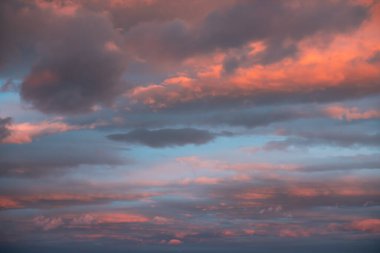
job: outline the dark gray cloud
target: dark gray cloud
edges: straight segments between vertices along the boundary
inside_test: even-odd
[[[11,123],[11,119],[10,117],[2,118],[0,116],[0,143],[5,138],[10,135],[10,129],[9,131],[8,127]]]
[[[41,11],[37,9],[33,1],[5,0],[0,2],[0,37],[2,38],[0,42],[0,77],[11,78],[19,78],[26,74],[26,73],[37,56],[36,48],[40,42],[48,37],[48,32],[55,23],[56,18],[50,13]]]
[[[346,156],[339,156],[330,158],[328,163],[324,162],[316,162],[310,165],[306,165],[301,169],[305,172],[316,172],[316,171],[320,172],[325,171],[325,172],[338,171],[360,170],[363,169],[380,169],[380,156],[379,152],[374,154],[368,155]]]
[[[128,111],[101,111],[95,114],[72,117],[69,120],[70,123],[79,125],[92,124],[101,119],[112,123],[113,118],[117,118],[121,122],[103,126],[101,124],[98,128],[108,129],[131,128],[158,128],[171,127],[196,126],[210,127],[225,126],[252,128],[267,126],[274,123],[285,122],[301,119],[306,119],[320,117],[321,113],[314,107],[304,108],[302,111],[293,106],[284,106],[278,110],[274,107],[270,107],[247,108],[237,104],[233,109],[228,109],[221,105],[221,108],[213,108],[209,110],[205,110],[194,113],[191,111],[184,113],[180,111],[171,110],[149,111],[144,110]]]
[[[204,144],[211,141],[217,136],[209,131],[190,128],[175,129],[171,129],[166,129],[153,130],[141,129],[136,129],[124,134],[114,134],[106,136],[111,140],[124,142],[132,144],[139,144],[149,146],[155,148],[163,147],[182,146],[189,144],[193,144],[197,145]]]
[[[304,110],[302,111],[292,108],[287,109],[271,110],[265,109],[261,110],[243,111],[236,111],[229,113],[223,113],[217,114],[208,118],[206,122],[217,125],[220,124],[224,124],[232,126],[241,126],[249,128],[252,128],[269,125],[273,123],[289,121],[306,118],[318,117],[320,113],[313,111],[313,107],[308,111]]]
[[[380,51],[376,51],[368,60],[369,63],[375,64],[380,62]]]
[[[84,7],[93,11],[100,12],[107,11],[116,27],[120,28],[127,31],[132,27],[138,24],[148,22],[159,22],[166,21],[177,18],[191,22],[201,19],[203,17],[212,10],[234,4],[234,2],[229,0],[191,0],[193,1],[182,0],[148,1],[150,2],[138,1],[130,1],[134,4],[128,3],[128,1],[120,2],[117,4],[111,1],[95,0],[79,0]]]
[[[64,20],[63,24],[59,24],[58,30],[54,32],[55,41],[49,41],[44,49],[37,64],[33,67],[31,73],[27,76],[22,84],[21,92],[22,96],[25,100],[30,102],[37,108],[45,112],[74,113],[90,111],[94,105],[103,104],[110,104],[115,97],[120,94],[122,87],[121,77],[125,67],[125,63],[122,55],[115,44],[117,44],[116,37],[113,31],[112,24],[107,22],[104,18],[84,13],[79,17],[72,19]]]
[[[78,141],[69,138],[67,141],[63,140],[66,137],[50,136],[27,144],[8,144],[0,145],[0,175],[6,177],[6,176],[17,177],[32,177],[63,173],[65,171],[83,165],[89,165],[94,166],[99,165],[108,166],[115,166],[128,163],[125,159],[120,158],[117,152],[110,150],[103,146],[98,148],[96,145],[89,144],[91,141],[84,143],[77,137]]]
[[[357,26],[366,18],[368,10],[361,6],[354,6],[345,1],[313,1],[298,2],[280,1],[238,1],[236,4],[210,12],[198,26],[194,26],[179,19],[161,23],[145,23],[137,25],[128,32],[127,39],[130,46],[143,56],[148,57],[155,57],[164,56],[175,59],[188,57],[195,54],[208,53],[218,49],[238,48],[251,40],[265,40],[269,47],[267,53],[260,55],[263,63],[270,63],[297,52],[293,44],[285,45],[285,40],[298,40],[317,32],[344,32]]]
[[[8,79],[11,74],[10,65],[14,64],[19,71],[23,68],[22,64],[26,64],[24,73],[28,72],[21,84],[21,97],[42,112],[71,114],[91,111],[95,105],[109,105],[120,92],[125,89],[122,79],[122,75],[126,67],[126,57],[123,51],[119,49],[121,38],[119,33],[108,18],[103,15],[79,9],[77,13],[72,15],[57,14],[51,9],[42,9],[31,3],[22,4],[18,1],[11,3],[7,2],[2,4],[2,28],[1,59],[0,69],[7,74]]]

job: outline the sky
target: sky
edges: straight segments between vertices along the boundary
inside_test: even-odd
[[[380,252],[380,1],[372,0],[101,0],[1,0],[0,9],[0,251],[6,253],[96,252],[130,253],[165,252],[197,253],[232,252],[294,253]]]

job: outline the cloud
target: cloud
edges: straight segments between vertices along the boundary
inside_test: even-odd
[[[375,252],[379,223],[375,216],[378,212],[380,191],[378,171],[380,167],[379,101],[380,3],[372,0],[269,1],[225,0],[108,0],[0,0],[0,103],[5,105],[0,110],[0,206],[0,252],[68,252],[78,250],[86,252],[164,252],[177,247],[184,251],[221,252],[257,250],[271,252],[309,252],[311,248],[319,252],[371,252]],[[250,153],[241,151],[247,146],[253,146]],[[50,114],[65,114],[64,119]]]
[[[101,212],[97,213],[86,213],[79,215],[69,215],[53,217],[38,216],[33,218],[33,222],[35,226],[39,227],[46,231],[56,229],[60,227],[67,226],[77,226],[86,225],[109,224],[137,223],[149,222],[149,218],[142,215],[136,214],[125,213],[109,212]]]
[[[97,223],[137,223],[146,222],[150,220],[146,217],[142,215],[137,214],[117,213],[104,213],[100,214],[94,214],[95,219]]]
[[[122,87],[122,74],[125,68],[125,63],[122,54],[117,50],[116,39],[112,26],[108,21],[101,17],[89,14],[82,14],[80,17],[72,18],[63,21],[58,27],[54,34],[59,37],[60,43],[47,42],[43,53],[40,54],[40,59],[38,63],[34,65],[30,73],[24,80],[21,86],[21,92],[22,96],[26,101],[30,102],[37,108],[44,112],[63,113],[79,113],[93,110],[94,106],[104,104],[108,106],[119,93]],[[113,45],[112,50],[109,45]]]
[[[45,135],[64,132],[74,130],[78,130],[84,127],[78,126],[71,126],[66,123],[57,121],[41,121],[43,122],[33,123],[26,122],[22,123],[14,123],[9,125],[8,129],[10,133],[7,137],[3,139],[2,143],[25,143],[32,142],[33,138]]]
[[[295,89],[295,93],[290,92],[286,85],[277,92],[270,89],[264,92],[260,89],[271,82],[300,83],[306,83],[298,76],[309,76],[318,72],[318,68],[299,64],[285,64],[289,69],[286,80],[278,80],[281,75],[279,69],[284,69],[284,65],[267,67],[281,61],[290,56],[303,55],[304,48],[298,44],[309,37],[335,38],[337,33],[353,32],[368,18],[371,11],[368,6],[345,1],[320,1],[316,3],[284,2],[268,1],[264,3],[257,1],[222,1],[196,1],[197,11],[189,11],[189,3],[182,1],[149,2],[121,1],[106,3],[98,1],[49,1],[17,2],[5,1],[2,4],[3,31],[0,51],[6,63],[3,67],[5,72],[10,72],[5,65],[16,65],[17,78],[22,79],[21,90],[22,98],[36,108],[46,113],[75,114],[90,112],[101,106],[112,106],[120,94],[127,92],[126,99],[145,103],[157,108],[167,107],[168,105],[205,99],[210,99],[209,104],[214,99],[227,103],[230,98],[236,101],[251,100],[253,95],[256,102],[265,101],[288,100],[297,97],[306,101],[311,97],[325,97],[332,93],[344,94],[342,92],[322,89],[322,95],[311,94],[307,91]],[[149,68],[159,67],[174,58],[176,66],[171,68],[170,72],[177,72],[178,59],[193,58],[202,55],[206,57],[219,54],[223,56],[219,63],[220,69],[224,69],[233,76],[224,80],[192,79],[186,83],[145,85],[129,91],[132,85],[128,80],[126,62],[136,61]],[[249,48],[256,43],[263,43],[265,49],[250,55]],[[362,94],[367,94],[377,88],[368,83],[368,87],[361,86]],[[234,49],[246,52],[234,58]],[[190,67],[189,72],[197,70],[197,66]],[[356,85],[351,93],[358,93]],[[264,85],[257,82],[268,79]],[[322,80],[314,80],[317,85]],[[253,83],[257,89],[251,87],[247,90]],[[330,72],[336,73],[336,68]]]
[[[38,227],[42,228],[45,231],[52,230],[58,228],[64,224],[63,220],[60,217],[56,218],[51,218],[42,216],[38,216],[33,219],[34,224]]]
[[[61,173],[67,169],[73,168],[82,165],[107,165],[114,166],[123,164],[126,162],[116,154],[104,148],[94,147],[81,148],[85,144],[80,144],[73,142],[69,144],[50,142],[47,140],[20,145],[16,144],[10,144],[0,145],[0,174],[3,176],[30,177],[52,174],[60,172]]]
[[[211,11],[198,25],[189,24],[179,19],[160,23],[147,22],[132,27],[128,32],[127,40],[129,47],[134,48],[139,56],[147,58],[167,58],[182,59],[193,55],[209,53],[219,49],[238,48],[253,40],[259,41],[263,40],[267,41],[270,49],[262,55],[262,61],[266,63],[273,62],[295,53],[293,45],[286,45],[285,41],[298,40],[318,32],[344,32],[357,26],[367,17],[367,9],[362,6],[349,4],[344,1],[320,1],[316,3],[311,3],[267,1],[263,3],[259,1],[236,1],[233,5]],[[327,19],[320,18],[323,14]]]
[[[305,119],[315,117],[319,117],[318,112],[313,111],[312,109],[309,111],[292,108],[280,108],[277,110],[271,110],[274,108],[264,108],[260,110],[245,110],[243,109],[229,113],[227,112],[221,113],[217,113],[211,116],[204,120],[204,123],[215,124],[215,125],[224,124],[232,126],[242,126],[247,128],[251,128],[267,126],[271,124],[276,123],[290,121],[300,119]]]
[[[177,73],[162,81],[136,87],[126,93],[126,97],[137,104],[142,103],[157,110],[168,108],[174,109],[189,108],[201,110],[207,108],[235,107],[242,104],[256,106],[294,103],[327,102],[369,96],[380,92],[377,81],[380,77],[379,67],[367,61],[368,57],[378,50],[379,38],[374,36],[380,16],[377,10],[379,5],[374,5],[370,12],[370,17],[355,30],[345,34],[332,34],[327,41],[325,36],[320,33],[305,37],[294,43],[297,48],[297,56],[284,58],[274,62],[266,64],[254,61],[261,51],[270,51],[267,41],[261,41],[263,49],[256,51],[258,41],[249,41],[243,54],[247,63],[235,68],[233,72],[223,76],[223,66],[231,53],[221,50],[206,57],[196,57],[188,62],[189,71]]]
[[[380,62],[380,51],[378,51],[374,53],[373,56],[371,56],[368,60],[368,62],[373,63],[375,64]]]
[[[271,141],[265,144],[263,147],[256,149],[256,151],[287,150],[292,147],[308,147],[320,145],[329,146],[352,147],[364,146],[369,147],[375,147],[379,146],[380,140],[380,133],[369,134],[365,133],[353,132],[347,133],[349,132],[325,131],[314,132],[308,131],[309,132],[303,131],[305,132],[300,132],[288,133],[290,136],[284,140],[276,141]]]
[[[108,193],[93,193],[81,192],[77,193],[68,191],[59,192],[51,190],[48,193],[44,192],[33,192],[33,189],[24,190],[20,195],[20,192],[14,193],[7,195],[0,196],[0,208],[17,208],[21,207],[26,208],[41,208],[39,209],[50,208],[60,206],[65,206],[67,207],[80,205],[101,204],[110,203],[116,201],[136,201],[149,199],[151,197],[158,195],[157,193],[137,193],[139,194],[130,193],[126,194],[114,192]],[[79,188],[80,191],[89,191],[91,186],[85,185],[88,187]],[[91,189],[92,191],[96,191],[96,189]]]
[[[17,208],[21,207],[20,203],[19,203],[11,198],[4,196],[0,196],[0,209],[6,209]]]
[[[303,237],[307,237],[311,236],[311,234],[310,230],[306,229],[299,228],[293,229],[295,228],[289,229],[284,228],[286,229],[281,229],[279,232],[279,236],[282,237],[298,238]]]
[[[170,239],[168,242],[169,245],[175,245],[173,246],[178,245],[182,244],[182,241],[177,239]]]
[[[199,178],[191,179],[188,178],[181,181],[181,183],[185,185],[192,184],[209,185],[217,184],[221,182],[222,180],[220,178],[204,177],[197,177]]]
[[[21,84],[21,95],[24,100],[30,103],[36,108],[44,112],[51,113],[74,114],[92,111],[95,105],[110,105],[115,97],[119,95],[123,87],[122,75],[126,66],[126,59],[122,51],[118,49],[120,44],[120,35],[113,27],[112,23],[105,17],[99,14],[80,9],[67,12],[68,8],[57,5],[50,5],[44,1],[32,2],[26,5],[19,2],[13,3],[5,2],[2,11],[4,12],[2,24],[5,28],[3,32],[5,40],[2,44],[0,50],[18,55],[27,65],[28,61],[30,66],[25,66],[27,74]]]
[[[360,220],[357,220],[352,222],[351,227],[353,229],[365,232],[380,233],[380,219],[364,219]]]
[[[112,140],[117,141],[133,144],[139,144],[144,145],[155,148],[165,147],[182,146],[190,144],[199,145],[207,143],[215,139],[216,135],[206,130],[202,130],[190,128],[172,129],[167,128],[167,129],[150,130],[144,129],[139,129],[133,130],[125,134],[116,134],[108,135],[107,137]]]
[[[2,143],[4,139],[8,137],[11,133],[11,130],[10,132],[9,127],[11,123],[11,118],[9,117],[5,118],[1,118],[0,116],[0,143]]]
[[[343,120],[343,119],[348,121],[364,119],[375,119],[380,118],[380,110],[376,110],[374,109],[365,111],[361,111],[357,108],[356,107],[348,108],[343,106],[337,105],[333,105],[325,108],[325,111],[328,116],[338,119]]]

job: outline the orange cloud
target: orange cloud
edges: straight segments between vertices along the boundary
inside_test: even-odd
[[[264,193],[260,192],[249,191],[249,192],[242,193],[237,195],[236,197],[241,199],[252,200],[268,199],[268,198],[272,197],[272,194],[268,193]]]
[[[118,213],[102,213],[100,214],[92,214],[92,215],[98,223],[135,223],[148,222],[149,218],[146,217],[141,215],[136,214]]]
[[[218,74],[203,74],[207,73],[213,73],[222,66],[225,57],[212,57],[216,61],[212,64],[203,65],[203,70],[199,70],[199,63],[194,63],[200,75],[189,74],[194,70],[167,79],[162,82],[139,87],[131,90],[127,95],[132,101],[141,102],[154,108],[164,108],[180,103],[212,97],[228,97],[232,98],[252,96],[269,93],[288,94],[302,92],[317,92],[323,89],[350,86],[356,83],[361,84],[363,88],[379,90],[373,83],[380,78],[380,70],[379,66],[368,61],[374,54],[380,50],[380,36],[378,32],[378,25],[380,21],[380,4],[376,4],[371,9],[372,17],[363,23],[360,28],[350,34],[336,35],[326,44],[326,39],[324,35],[318,34],[300,41],[297,46],[299,51],[297,58],[286,58],[278,62],[267,65],[255,64],[248,66],[238,67],[234,74],[226,76]],[[262,42],[260,50],[266,50]],[[353,112],[353,119],[358,116]],[[367,118],[368,115],[361,115]],[[246,57],[256,57],[252,55]]]
[[[178,245],[182,244],[182,241],[177,239],[172,239],[168,241],[168,244],[171,245],[175,246]]]

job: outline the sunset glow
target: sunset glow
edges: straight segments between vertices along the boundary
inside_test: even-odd
[[[168,252],[199,253],[234,252],[337,253],[380,253],[380,97],[380,2],[375,0],[98,0],[1,0],[0,9],[0,253],[129,252],[133,253]]]

